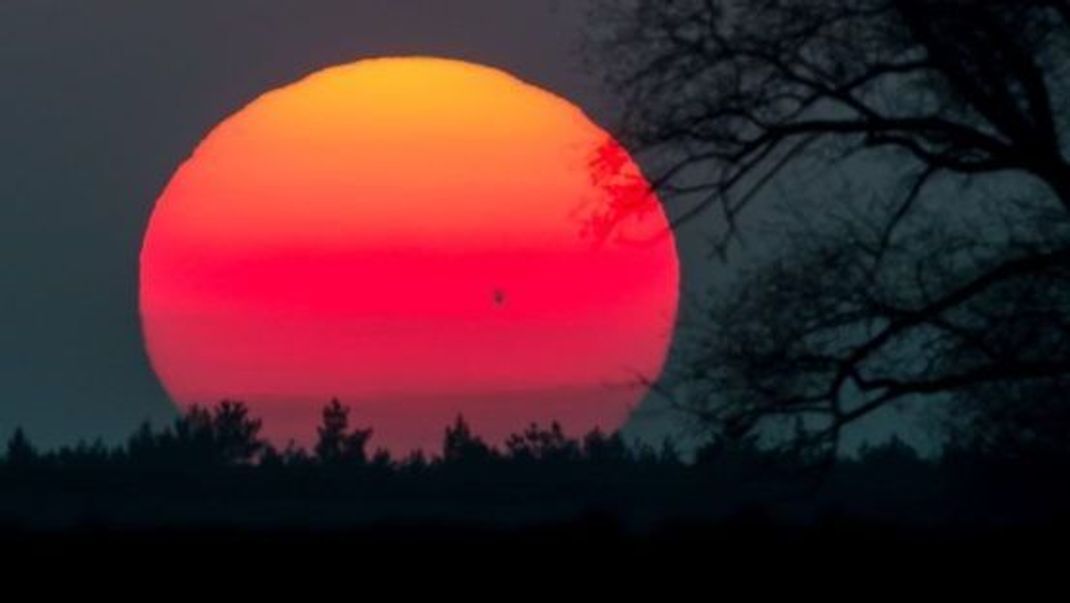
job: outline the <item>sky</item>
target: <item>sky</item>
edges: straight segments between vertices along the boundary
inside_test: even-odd
[[[467,60],[499,68],[571,100],[602,126],[611,126],[614,102],[585,67],[577,51],[584,31],[586,2],[579,0],[453,0],[449,2],[408,0],[96,0],[92,2],[22,0],[0,4],[0,121],[4,144],[0,148],[0,338],[0,435],[22,425],[34,440],[46,446],[99,437],[117,442],[143,420],[168,421],[175,413],[146,359],[137,310],[138,253],[152,207],[176,168],[213,126],[264,92],[326,67],[374,56],[431,55]],[[720,269],[710,265],[700,228],[677,233],[685,287],[699,291]],[[655,405],[648,405],[629,424],[630,431],[656,440],[673,429]]]
[[[450,2],[380,0],[364,1],[167,1],[104,0],[87,3],[45,1],[4,3],[0,10],[0,70],[6,83],[0,91],[0,111],[6,143],[0,150],[0,303],[5,326],[0,337],[0,375],[4,384],[0,409],[0,432],[21,424],[37,442],[47,445],[100,436],[112,441],[130,432],[141,420],[166,421],[174,411],[145,358],[137,311],[137,255],[152,205],[178,165],[211,127],[265,91],[293,81],[324,67],[373,56],[421,54],[458,58],[499,67],[572,100],[592,114],[606,113],[595,83],[581,68],[575,52],[583,22],[581,3],[482,0]]]

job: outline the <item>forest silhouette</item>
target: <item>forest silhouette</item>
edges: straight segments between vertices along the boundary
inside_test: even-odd
[[[392,522],[404,525],[430,522],[496,530],[603,518],[626,530],[649,529],[679,521],[729,525],[758,517],[775,525],[813,526],[833,517],[860,524],[889,523],[907,528],[936,524],[948,526],[1045,525],[1065,519],[1070,487],[1063,477],[1070,463],[1062,455],[1013,455],[976,440],[950,441],[939,456],[926,459],[898,438],[866,447],[830,466],[805,448],[764,446],[757,438],[711,440],[686,460],[668,440],[661,448],[625,440],[621,434],[594,430],[578,438],[568,437],[558,424],[530,426],[498,447],[481,440],[461,416],[443,430],[442,450],[396,458],[374,446],[374,430],[352,425],[349,408],[334,400],[324,407],[315,447],[310,451],[292,444],[279,450],[260,436],[261,424],[240,401],[224,401],[211,408],[193,407],[162,429],[143,424],[122,446],[86,444],[39,452],[20,429],[9,440],[0,470],[0,522],[13,529],[96,528],[148,529],[221,525],[244,529],[349,528]]]
[[[585,556],[592,541],[617,555],[627,555],[638,536],[658,555],[682,543],[762,565],[774,553],[793,563],[826,564],[820,550],[854,554],[880,547],[901,559],[944,561],[938,542],[954,542],[957,561],[983,550],[1021,554],[1032,537],[1062,546],[1070,526],[1070,139],[1070,2],[1059,0],[642,0],[624,3],[607,0],[592,14],[590,58],[624,108],[613,134],[639,159],[678,223],[707,219],[713,257],[739,259],[754,207],[764,204],[787,227],[735,265],[735,276],[716,286],[676,333],[681,348],[656,386],[705,441],[691,455],[597,431],[572,437],[558,425],[532,425],[498,445],[483,440],[461,416],[443,429],[440,449],[397,458],[376,446],[375,433],[337,400],[326,404],[312,449],[273,446],[261,437],[261,424],[239,400],[187,411],[165,427],[144,425],[119,446],[90,443],[44,452],[19,429],[10,439],[0,466],[0,524],[9,535],[61,532],[95,552],[100,532],[134,534],[122,545],[141,552],[141,533],[186,545],[201,558],[213,551],[175,534],[265,533],[314,553],[326,534],[359,534],[366,543],[398,545],[409,556],[436,539],[435,560],[457,558],[457,543],[550,545],[554,555]],[[897,438],[845,453],[842,433],[901,404],[924,409],[940,423],[939,450],[923,456]],[[595,225],[607,233],[634,214],[620,202]],[[349,556],[357,546],[345,539],[333,542]]]

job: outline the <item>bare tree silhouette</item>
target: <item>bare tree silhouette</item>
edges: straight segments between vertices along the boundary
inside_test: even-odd
[[[737,218],[761,193],[809,160],[833,165],[868,157],[887,166],[888,173],[908,173],[898,188],[866,191],[880,201],[862,206],[855,194],[850,211],[828,214],[822,224],[793,238],[783,254],[741,277],[738,290],[716,302],[684,365],[684,377],[694,386],[683,406],[723,434],[738,437],[778,419],[804,420],[801,438],[835,448],[842,427],[897,400],[921,396],[977,400],[982,389],[1041,382],[1049,386],[1029,391],[1057,391],[1070,374],[1070,229],[1070,163],[1066,133],[1070,123],[1070,2],[1055,0],[640,0],[605,4],[598,11],[592,38],[608,82],[627,101],[620,131],[633,148],[649,156],[662,197],[684,206],[682,221],[715,209],[726,227],[713,243],[722,255],[739,230]],[[976,232],[937,227],[921,201],[934,196],[945,211],[979,212],[988,219]],[[947,194],[948,185],[991,184],[999,198],[988,207],[966,207],[970,196]]]

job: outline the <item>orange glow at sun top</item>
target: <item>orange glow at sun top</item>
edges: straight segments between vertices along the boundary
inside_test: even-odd
[[[212,404],[224,398],[244,400],[264,422],[265,434],[276,444],[313,442],[322,406],[333,397],[352,407],[351,422],[375,428],[372,444],[402,454],[418,447],[437,452],[445,425],[460,413],[493,444],[533,422],[559,421],[570,434],[619,428],[646,391],[635,386],[636,376],[655,377],[661,370],[674,323],[678,291],[678,266],[674,242],[659,203],[626,151],[571,103],[500,71],[463,62],[425,58],[389,58],[364,61],[329,69],[260,97],[214,129],[175,174],[156,204],[141,252],[140,308],[149,358],[168,392],[179,405]]]

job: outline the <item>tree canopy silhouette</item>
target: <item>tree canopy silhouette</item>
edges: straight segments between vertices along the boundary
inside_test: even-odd
[[[266,444],[259,436],[262,425],[261,420],[251,417],[247,406],[242,402],[225,400],[211,408],[195,406],[177,418],[170,427],[158,432],[146,423],[127,441],[128,454],[146,464],[179,467],[248,465],[258,460],[259,454],[265,450]]]
[[[864,521],[875,518],[913,524],[964,520],[1025,522],[1064,517],[1070,489],[1062,479],[1067,464],[1040,464],[1030,449],[1013,458],[971,441],[960,441],[940,458],[921,456],[900,440],[872,446],[828,469],[819,483],[809,479],[804,459],[764,445],[757,437],[711,440],[691,458],[683,458],[670,446],[661,449],[625,442],[619,434],[593,430],[581,438],[569,437],[559,425],[533,425],[509,438],[504,452],[484,442],[460,416],[445,430],[441,455],[414,454],[397,461],[381,450],[365,463],[345,462],[337,435],[367,432],[348,428],[346,408],[335,399],[324,410],[323,440],[334,443],[312,457],[294,443],[281,452],[268,443],[258,444],[258,423],[232,401],[210,409],[194,408],[161,430],[144,425],[125,447],[111,448],[101,443],[37,451],[23,432],[13,434],[0,461],[0,526],[81,526],[86,521],[131,529],[217,526],[274,529],[369,526],[391,516],[401,521],[470,522],[511,528],[592,517],[616,518],[636,526],[695,519],[735,521],[739,513],[755,509],[795,522],[830,509]]]
[[[8,465],[14,467],[30,467],[38,458],[38,452],[29,440],[23,429],[17,428],[7,443],[5,459]]]
[[[494,450],[481,438],[473,433],[469,425],[462,415],[458,415],[452,425],[446,428],[443,444],[442,459],[445,463],[460,464],[480,464],[492,460],[497,456]]]
[[[669,202],[682,204],[681,221],[715,210],[724,227],[713,241],[723,255],[740,230],[739,216],[760,197],[813,164],[851,166],[864,159],[880,164],[884,175],[898,175],[899,186],[822,192],[850,198],[841,212],[827,211],[785,245],[782,253],[742,275],[736,289],[714,301],[706,326],[693,342],[680,375],[693,386],[683,406],[723,434],[738,436],[783,418],[805,420],[807,441],[835,447],[842,427],[897,400],[922,397],[963,400],[966,418],[996,406],[978,401],[997,390],[1020,401],[1066,389],[1070,363],[1070,165],[1066,128],[1070,127],[1070,2],[1053,0],[638,0],[626,4],[606,2],[598,12],[593,38],[608,82],[625,100],[621,133],[656,171],[654,181]],[[955,226],[949,216],[976,216],[976,224]],[[791,205],[795,200],[789,191],[779,196]]]
[[[566,437],[559,423],[553,422],[548,430],[541,428],[536,424],[532,424],[521,433],[511,435],[506,441],[506,449],[511,457],[535,461],[552,462],[567,462],[579,458],[581,452],[579,443]]]
[[[323,410],[321,426],[317,428],[318,439],[314,451],[318,460],[325,464],[351,464],[362,465],[368,462],[366,447],[373,433],[372,428],[349,430],[349,408],[341,404],[339,400],[333,399]]]

